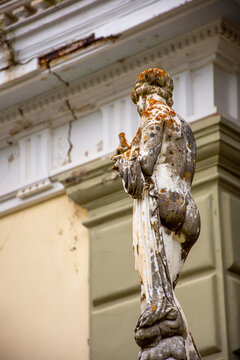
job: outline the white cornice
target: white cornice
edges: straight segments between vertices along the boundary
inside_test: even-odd
[[[180,6],[188,2],[197,2],[192,0],[162,0],[159,7],[159,0],[149,0],[146,6],[146,1],[142,0],[133,1],[127,0],[123,0],[119,1],[115,0],[108,1],[90,0],[79,1],[75,0],[65,0],[56,5],[47,9],[43,12],[34,14],[9,27],[5,30],[9,40],[14,39],[18,61],[22,63],[46,53],[52,50],[95,33],[96,38],[101,37],[106,37],[118,33],[122,33],[142,23],[143,20],[147,21],[154,16],[162,14]],[[64,22],[64,33],[61,29]]]
[[[45,16],[59,8],[65,7],[67,5],[71,2],[77,1],[79,0],[64,0],[60,2],[59,0],[53,0],[49,1],[43,0],[5,0],[0,6],[0,16],[2,20],[2,28],[6,31],[12,31],[20,27],[26,27],[27,24]]]
[[[220,63],[220,59],[224,59],[223,55],[229,58],[225,65],[232,68],[236,68],[239,63],[239,46],[240,40],[239,32],[228,25],[225,21],[219,20],[169,41],[137,55],[131,57],[85,77],[76,80],[68,85],[62,85],[57,89],[1,112],[0,118],[1,140],[0,147],[6,146],[6,141],[13,140],[10,135],[12,129],[16,128],[16,134],[22,130],[32,132],[33,127],[38,126],[45,127],[44,123],[48,126],[53,127],[57,126],[61,123],[70,121],[71,115],[65,104],[66,100],[75,103],[77,98],[78,106],[75,106],[78,117],[87,112],[91,111],[97,102],[103,103],[105,97],[114,93],[113,88],[117,84],[117,92],[122,90],[129,91],[129,78],[133,83],[137,73],[145,67],[160,65],[169,70],[173,76],[183,70],[182,65],[191,70],[211,61],[215,61],[211,56],[215,56],[216,62]],[[75,53],[68,59],[63,58],[60,62],[51,67],[52,77],[56,74],[60,73],[66,69],[81,63],[85,57],[88,58],[89,54],[89,50],[79,53]],[[36,62],[33,62],[32,71],[32,81],[39,82],[41,77],[47,77],[51,75],[47,69],[39,73]],[[30,87],[31,85],[31,73],[25,75]],[[98,50],[94,49],[95,57],[102,47]],[[25,126],[31,119],[31,126]],[[226,53],[226,49],[231,53],[231,57]],[[104,91],[99,90],[104,87]],[[221,65],[224,66],[224,60]]]

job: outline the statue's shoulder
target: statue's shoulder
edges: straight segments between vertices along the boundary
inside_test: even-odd
[[[165,121],[176,115],[176,113],[166,104],[162,101],[153,99],[149,99],[149,107],[143,112],[143,116],[147,122],[153,122],[151,121],[158,122]]]
[[[167,104],[160,100],[157,100],[153,98],[152,98],[150,99],[149,100],[149,109],[153,109],[157,110],[155,109],[162,110],[167,110],[171,109]]]

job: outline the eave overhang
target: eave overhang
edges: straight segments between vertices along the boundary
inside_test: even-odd
[[[68,84],[117,63],[122,63],[132,56],[169,41],[208,23],[224,18],[231,24],[238,26],[237,20],[238,4],[233,0],[226,1],[222,0],[175,0],[170,2],[166,0],[152,0],[147,3],[143,0],[137,1],[83,1],[65,0],[57,5],[28,17],[3,29],[1,36],[2,47],[0,63],[0,93],[1,97],[0,110],[6,109],[52,91],[62,86],[63,82]],[[63,47],[75,49],[70,52],[60,52]],[[82,46],[74,48],[74,44],[83,42]],[[84,41],[90,37],[94,38],[85,45]],[[59,56],[51,58],[51,54],[59,52]],[[49,61],[44,63],[43,58],[49,56]],[[64,32],[61,30],[64,23]]]

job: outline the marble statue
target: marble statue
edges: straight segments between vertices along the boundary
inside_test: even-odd
[[[135,87],[131,95],[133,101],[137,106],[137,110],[141,117],[140,126],[130,145],[126,140],[124,132],[119,134],[120,143],[116,153],[113,157],[115,163],[113,167],[119,174],[122,179],[125,191],[134,199],[133,234],[133,248],[135,256],[135,266],[140,276],[141,286],[141,313],[135,329],[135,340],[140,347],[139,360],[182,360],[187,359],[196,360],[200,357],[188,328],[185,317],[173,291],[177,283],[179,274],[191,248],[198,238],[200,230],[200,219],[198,210],[191,194],[191,186],[194,174],[196,157],[196,143],[189,124],[185,121],[171,108],[172,104],[173,81],[165,71],[157,68],[153,68],[142,72],[137,78]]]

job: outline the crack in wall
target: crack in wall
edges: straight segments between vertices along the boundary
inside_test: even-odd
[[[22,108],[20,107],[18,107],[19,114],[20,114],[23,119],[24,117],[24,113]]]
[[[67,154],[69,164],[71,161],[71,153],[73,146],[72,142],[71,141],[72,124],[73,121],[77,119],[77,117],[75,113],[70,104],[69,100],[67,98],[66,103],[67,107],[71,113],[72,115],[72,120],[69,121],[68,136],[67,140],[68,138],[69,148]]]
[[[17,63],[15,53],[14,46],[13,48],[12,42],[11,40],[5,39],[4,43],[6,44],[8,50],[9,56],[8,63],[9,61],[9,67],[17,65]]]
[[[8,54],[8,56],[6,60],[8,64],[7,65],[7,66],[0,70],[6,70],[13,66],[17,65],[18,63],[16,60],[16,56],[15,51],[13,45],[14,39],[11,39],[11,40],[7,38],[7,33],[5,30],[1,30],[0,33],[0,46],[4,46],[5,44],[5,49],[7,50]]]
[[[71,113],[72,116],[72,120],[69,121],[69,123],[67,139],[69,146],[67,154],[68,162],[69,163],[71,163],[71,153],[73,146],[73,145],[71,141],[72,124],[73,120],[76,120],[77,118],[72,108],[68,99],[65,102],[67,107]],[[54,75],[59,81],[67,87],[69,87],[69,83],[63,79],[62,80],[61,76],[53,71],[50,65],[50,63],[47,63],[47,68],[50,74]]]
[[[69,83],[63,79],[62,79],[60,75],[54,72],[51,68],[50,64],[48,63],[47,62],[47,67],[49,71],[49,73],[53,75],[62,83],[67,87],[69,87]]]

